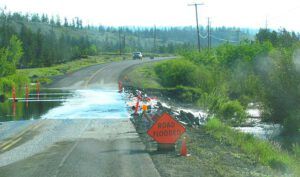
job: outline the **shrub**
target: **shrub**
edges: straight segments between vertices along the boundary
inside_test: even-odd
[[[240,103],[239,101],[229,101],[221,105],[219,112],[219,116],[221,116],[223,120],[224,120],[229,123],[233,125],[237,125],[245,121],[246,117],[246,113],[244,108]]]
[[[288,116],[285,118],[284,123],[284,132],[285,134],[289,134],[300,135],[300,111],[298,110],[294,110],[290,112],[289,112]]]
[[[299,161],[300,159],[300,145],[296,143],[292,145],[292,150],[296,158],[298,158]]]
[[[46,77],[42,77],[38,79],[41,84],[48,84],[52,82],[52,80]]]
[[[18,87],[23,86],[30,82],[29,78],[27,76],[19,74],[14,74],[16,75],[12,75],[6,78],[10,80],[13,82],[14,82],[15,86]]]
[[[197,72],[197,68],[194,63],[191,62],[186,60],[179,59],[179,60],[168,61],[161,63],[157,64],[155,67],[155,71],[156,73],[159,77],[162,85],[166,87],[175,87],[180,85],[185,86],[198,86],[200,81],[199,80],[196,74]]]
[[[4,94],[5,93],[12,90],[13,86],[15,86],[15,83],[11,80],[7,78],[0,78],[0,92],[1,90]]]

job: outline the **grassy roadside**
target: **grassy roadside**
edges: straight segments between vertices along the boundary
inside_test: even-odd
[[[73,72],[82,68],[97,64],[102,64],[115,61],[119,61],[123,60],[123,57],[121,56],[105,55],[107,56],[92,56],[78,60],[73,61],[62,64],[56,65],[49,67],[38,68],[26,69],[21,69],[17,70],[17,74],[28,76],[31,80],[31,82],[36,82],[34,81],[38,80],[43,84],[48,84],[52,82],[52,77],[67,74]]]
[[[243,133],[233,129],[223,123],[219,120],[215,118],[209,120],[205,126],[205,131],[210,134],[214,137],[219,141],[225,143],[238,147],[246,154],[253,159],[259,162],[264,165],[270,166],[273,169],[279,170],[283,172],[293,172],[295,176],[300,176],[300,165],[299,161],[297,161],[296,157],[291,155],[287,152],[286,152],[267,141],[261,140],[253,137],[252,135]]]
[[[125,83],[126,84],[134,87],[146,89],[155,89],[159,90],[164,88],[159,84],[159,79],[154,70],[155,69],[153,69],[156,64],[157,63],[146,63],[148,64],[144,64],[141,66],[135,66],[126,70],[123,75],[123,78],[121,78]]]
[[[226,125],[215,119],[213,119],[205,125],[204,132],[212,136],[215,140],[221,144],[225,143],[233,148],[237,148],[241,151],[243,155],[248,157],[257,163],[261,164],[262,166],[266,166],[280,172],[279,176],[284,175],[283,173],[292,173],[296,176],[300,176],[300,165],[298,157],[294,154],[289,153],[284,151],[279,147],[274,146],[272,143],[255,138],[251,135],[235,131],[230,127]],[[154,89],[164,91],[171,88],[163,88],[160,83],[159,78],[155,72],[154,68],[156,64],[147,64],[145,65],[136,67],[130,70],[126,73],[126,77],[128,77],[129,83],[132,86],[144,89],[145,91],[149,90],[151,91]],[[197,151],[197,147],[194,147],[195,151]]]

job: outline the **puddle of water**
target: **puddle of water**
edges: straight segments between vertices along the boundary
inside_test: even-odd
[[[102,90],[78,90],[74,92],[73,97],[68,98],[62,105],[57,107],[50,110],[45,114],[40,117],[43,119],[116,119],[129,118],[129,113],[128,113],[124,99],[121,94],[116,91]]]
[[[54,89],[43,89],[42,91],[41,89],[39,96],[35,93],[30,93],[29,96],[28,101],[23,97],[25,97],[25,93],[21,95],[18,95],[19,98],[17,98],[18,101],[14,103],[10,100],[3,103],[0,103],[0,120],[1,122],[8,121],[27,120],[34,119],[38,119],[44,114],[48,111],[53,108],[61,105],[63,101],[64,101],[73,94],[69,92],[64,90]]]

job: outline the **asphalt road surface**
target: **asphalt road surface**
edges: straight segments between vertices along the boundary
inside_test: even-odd
[[[84,118],[74,120],[70,119],[64,120],[65,119],[54,120],[44,119],[20,122],[5,122],[0,125],[0,133],[4,133],[0,137],[0,177],[102,177],[115,177],[120,176],[124,177],[145,176],[160,176],[144,146],[140,140],[131,122],[127,119],[85,119]],[[153,60],[148,59],[125,61],[93,66],[85,68],[64,77],[54,83],[50,86],[57,88],[72,89],[117,89],[117,84],[119,76],[125,69],[138,64],[166,59],[169,58],[161,58]]]
[[[173,57],[165,57],[163,58],[150,59],[136,60],[127,60],[119,62],[115,62],[107,64],[97,65],[82,69],[81,70],[71,74],[58,81],[50,86],[56,88],[75,89],[93,89],[97,88],[97,89],[101,88],[108,89],[117,89],[118,80],[121,73],[126,69],[132,66],[150,62],[155,62],[168,59],[175,58]]]

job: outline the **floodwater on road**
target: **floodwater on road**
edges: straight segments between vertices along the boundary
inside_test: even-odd
[[[116,91],[104,90],[76,90],[73,96],[62,103],[62,105],[50,110],[40,118],[47,119],[100,119],[98,118],[105,119],[116,119],[129,118],[129,114],[126,108],[124,99],[121,94]]]
[[[24,98],[17,98],[17,103],[10,100],[0,104],[0,122],[21,120],[44,119],[107,119],[124,118],[128,118],[129,114],[126,108],[126,105],[122,95],[115,90],[71,90],[49,89],[42,89],[39,94],[34,93],[30,93],[28,99]]]

